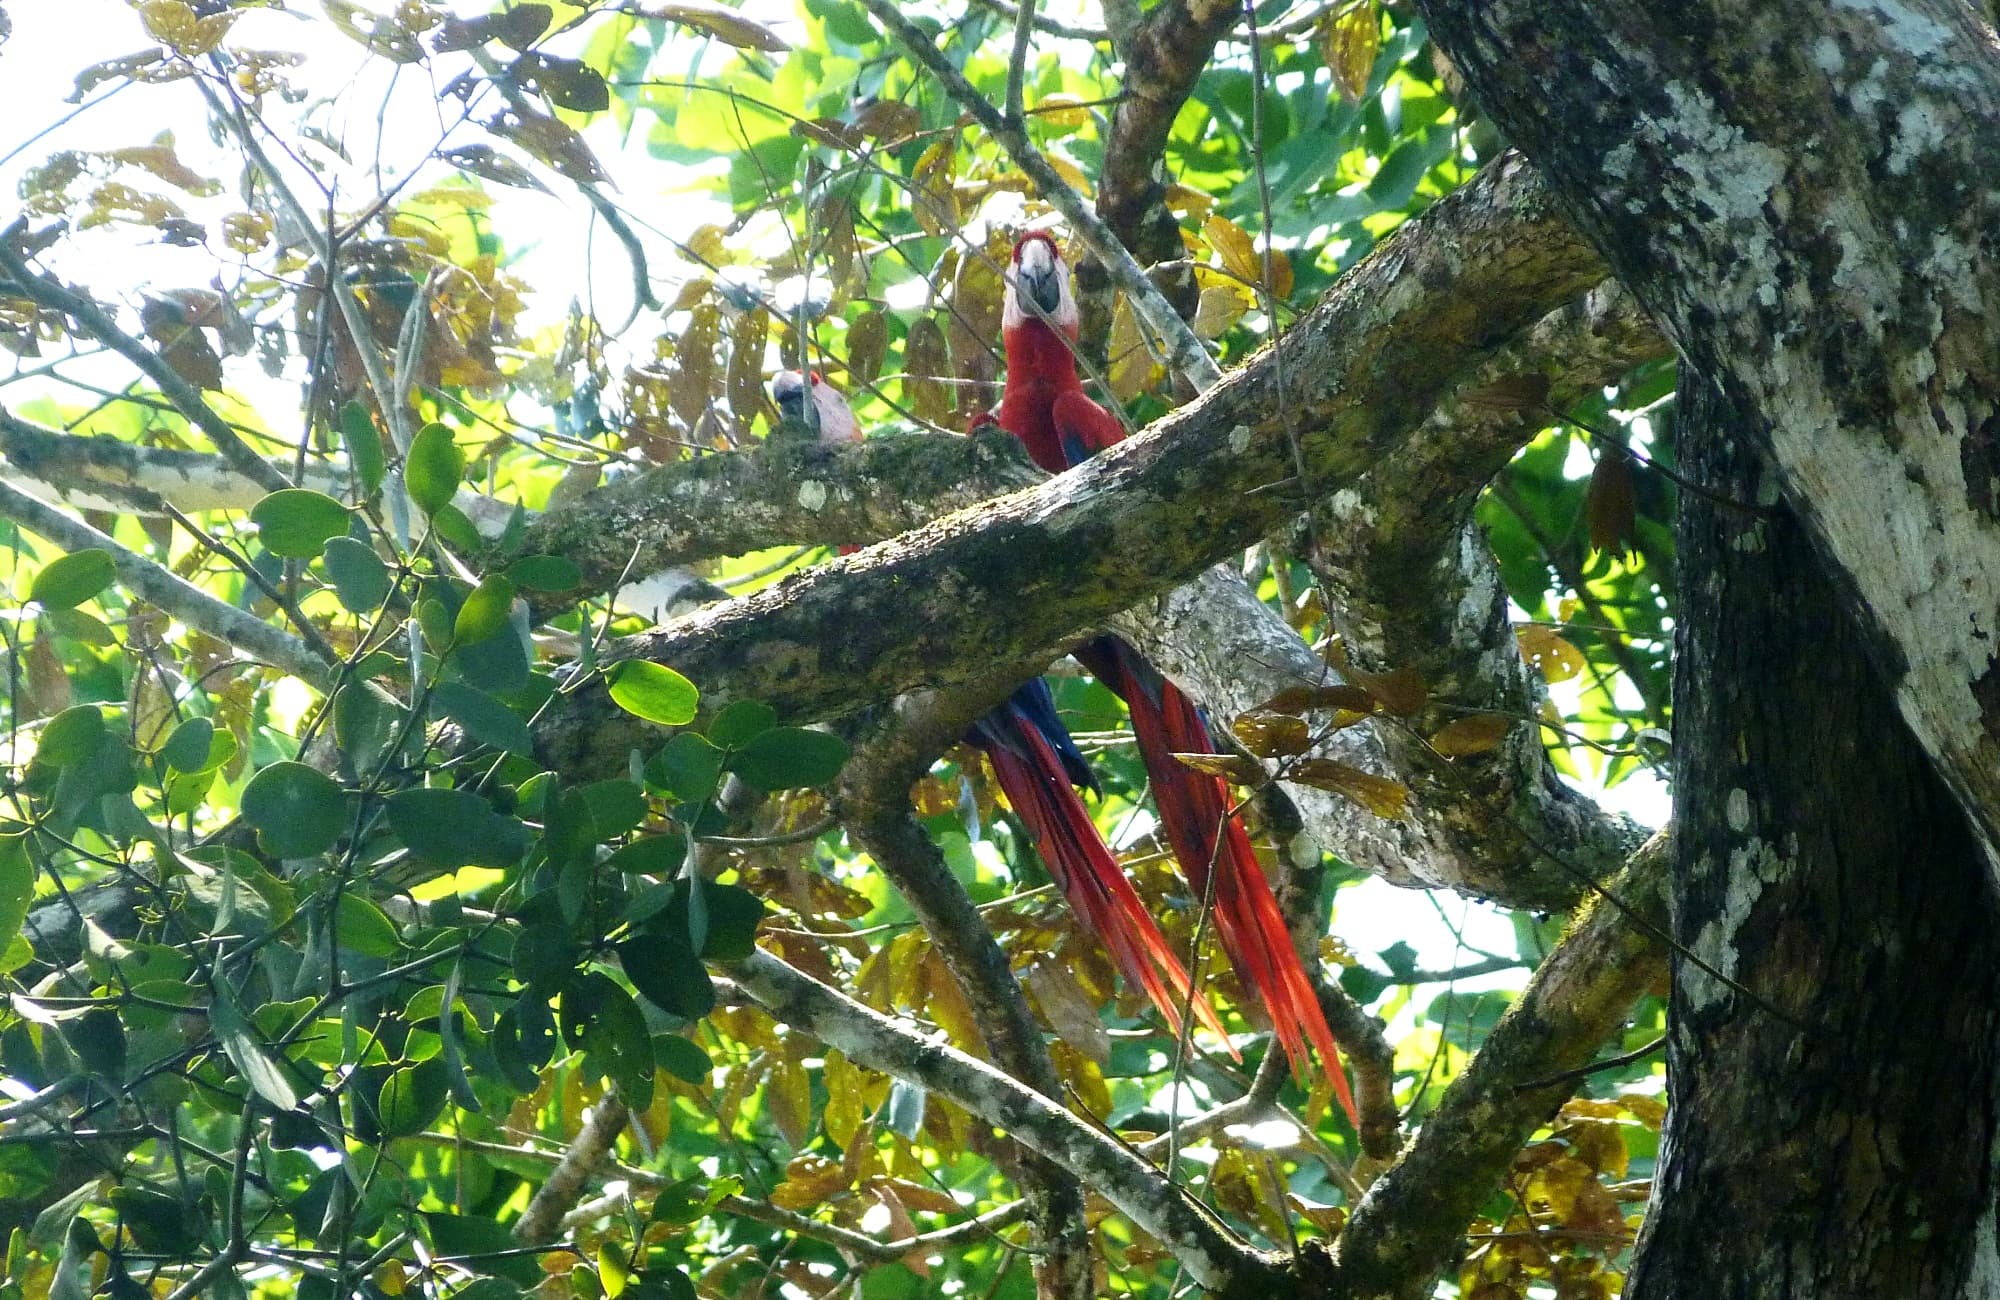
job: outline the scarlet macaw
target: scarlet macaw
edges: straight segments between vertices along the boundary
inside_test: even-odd
[[[1205,721],[1195,705],[1126,643],[1114,636],[1096,638],[1074,652],[1087,669],[1125,701],[1169,842],[1194,893],[1206,899],[1212,890],[1218,936],[1234,967],[1264,1004],[1297,1076],[1304,1080],[1311,1070],[1307,1039],[1320,1050],[1341,1105],[1358,1127],[1358,1119],[1336,1045],[1277,905],[1223,780],[1191,769],[1173,757],[1174,753],[1214,753]],[[1006,276],[1002,335],[1009,367],[997,422],[1022,441],[1033,461],[1051,472],[1061,472],[1124,438],[1120,420],[1085,394],[1073,356],[1079,318],[1067,267],[1052,236],[1032,231],[1018,239]]]
[[[1048,685],[1039,676],[1019,686],[1004,704],[975,723],[965,739],[985,752],[1009,804],[1026,825],[1047,868],[1086,930],[1103,943],[1127,980],[1147,994],[1177,1035],[1181,1031],[1181,1007],[1191,1003],[1196,1019],[1228,1045],[1227,1033],[1207,999],[1191,993],[1191,979],[1099,834],[1076,789],[1099,791],[1093,775],[1059,718]],[[773,397],[785,419],[815,427],[821,443],[854,442],[863,437],[846,398],[818,375],[784,370],[772,383]],[[842,555],[859,549],[850,545],[841,547]]]

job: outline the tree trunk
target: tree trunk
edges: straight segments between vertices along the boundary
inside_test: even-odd
[[[1549,179],[1582,229],[1673,341],[1756,424],[1785,492],[1852,601],[1900,710],[1973,820],[1992,862],[2000,867],[2000,255],[2000,194],[1991,167],[2000,150],[2000,43],[1965,0],[1653,0],[1419,0],[1431,32],[1499,123]]]
[[[1676,940],[1695,955],[1677,959],[1669,1054],[1672,1105],[1660,1167],[1629,1298],[1988,1297],[2000,1282],[1991,1181],[1996,1135],[1994,1047],[2000,1020],[2000,919],[1972,831],[1865,656],[1862,631],[1835,594],[1794,516],[1783,505],[1764,515],[1683,493],[1679,530],[1681,610],[1674,693],[1678,845],[1672,902]],[[1770,503],[1778,495],[1767,463],[1713,389],[1684,371],[1678,423],[1681,464],[1692,480],[1730,501]]]

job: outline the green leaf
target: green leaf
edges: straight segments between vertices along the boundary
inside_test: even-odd
[[[365,614],[376,610],[391,589],[391,578],[387,567],[372,547],[351,537],[339,536],[328,540],[323,548],[322,563],[342,605],[351,612]]]
[[[32,582],[29,599],[47,609],[68,609],[90,599],[109,586],[115,576],[115,562],[106,550],[90,548],[61,556],[42,568]]]
[[[447,503],[436,510],[432,516],[432,525],[436,535],[454,549],[467,554],[475,554],[483,550],[483,540],[478,530],[467,515],[455,504]]]
[[[310,489],[290,488],[268,494],[251,509],[251,521],[258,525],[260,539],[268,551],[287,558],[308,559],[318,556],[328,540],[346,535],[353,517],[348,509],[332,497]]]
[[[507,626],[515,591],[511,582],[503,576],[489,575],[468,595],[458,612],[454,624],[454,639],[457,644],[463,646],[482,642]]]
[[[551,555],[536,555],[519,558],[507,567],[506,576],[520,588],[540,591],[561,593],[573,590],[581,585],[583,579],[580,568],[568,558]]]
[[[350,889],[340,893],[335,915],[338,942],[342,950],[380,958],[392,957],[400,952],[403,945],[397,928],[381,907],[366,897]]]
[[[228,1057],[251,1088],[279,1111],[290,1111],[298,1106],[298,1097],[291,1082],[254,1036],[251,1027],[235,1005],[217,970],[209,1012],[210,1024]]]
[[[570,1009],[573,998],[583,1002],[581,1045],[599,1070],[616,1082],[620,1095],[637,1110],[651,1105],[656,1067],[652,1040],[642,1012],[630,995],[603,974],[593,972],[563,991],[565,1019],[571,1019]]]
[[[463,1109],[474,1112],[482,1110],[464,1063],[464,1032],[462,1026],[462,1014],[458,1007],[463,961],[454,964],[444,987],[439,1022],[440,1058],[444,1064],[448,1086],[453,1100]]]
[[[340,691],[333,704],[336,742],[347,765],[357,773],[373,772],[394,743],[408,715],[407,708],[375,682],[365,681],[349,685]]]
[[[692,732],[684,732],[675,736],[648,762],[645,773],[648,784],[664,792],[682,804],[700,804],[712,796],[720,778],[725,755],[701,736]]]
[[[210,1217],[202,1208],[198,1200],[190,1200],[145,1183],[132,1181],[113,1188],[109,1198],[122,1223],[143,1251],[178,1258],[189,1256],[200,1247]]]
[[[594,831],[594,842],[606,842],[637,827],[644,818],[647,806],[645,796],[638,786],[628,780],[614,779],[581,786],[577,792],[589,814]]]
[[[663,876],[670,876],[679,871],[686,854],[686,839],[678,834],[643,835],[609,854],[604,865],[616,871]]]
[[[468,866],[508,867],[518,863],[527,846],[526,829],[518,819],[496,812],[484,798],[460,789],[421,788],[400,791],[387,799],[387,815],[392,829],[411,851],[445,868]]]
[[[660,1067],[688,1083],[700,1085],[706,1082],[712,1063],[706,1051],[693,1041],[676,1034],[662,1034],[654,1036],[654,1052]]]
[[[116,642],[116,636],[105,623],[93,615],[78,609],[59,609],[45,608],[40,623],[63,636],[99,648],[113,646]]]
[[[465,468],[465,456],[456,446],[451,430],[442,424],[432,423],[424,426],[412,441],[405,464],[405,484],[412,501],[425,515],[433,515],[450,502],[457,490]]]
[[[42,727],[36,752],[36,762],[59,768],[70,766],[85,760],[94,752],[107,734],[103,712],[97,705],[78,705],[59,713]]]
[[[170,768],[185,773],[193,773],[206,770],[216,731],[211,720],[203,717],[193,717],[185,720],[176,727],[159,751],[159,756]]]
[[[257,828],[260,844],[276,858],[308,858],[332,847],[348,827],[349,809],[344,790],[332,779],[305,764],[284,760],[261,769],[243,789],[241,810],[245,819]]]
[[[434,715],[441,714],[458,723],[472,739],[493,747],[530,758],[534,757],[534,740],[526,722],[510,708],[492,695],[460,682],[445,682],[433,687],[427,702]]]
[[[436,1057],[397,1069],[383,1082],[377,1101],[377,1111],[383,1132],[388,1137],[407,1137],[423,1132],[441,1113],[448,1099],[449,1091],[444,1063]]]
[[[806,728],[786,727],[764,731],[728,760],[728,769],[750,784],[766,791],[822,786],[836,778],[849,753],[846,742],[829,733]]]
[[[526,926],[516,938],[512,955],[512,969],[516,977],[534,987],[550,990],[560,986],[575,967],[579,954],[577,945],[563,926],[551,923],[538,923]]]
[[[10,943],[21,934],[33,897],[35,871],[27,851],[27,837],[30,831],[0,836],[0,947]]]
[[[352,470],[362,489],[361,496],[372,497],[380,488],[386,474],[386,463],[382,441],[366,405],[359,401],[350,401],[343,406],[340,413],[341,440],[348,453]]]
[[[535,1287],[543,1276],[538,1254],[520,1251],[506,1225],[491,1217],[457,1215],[438,1212],[422,1214],[437,1255],[479,1258],[481,1268],[525,1287]]]
[[[94,1229],[81,1216],[71,1219],[65,1235],[63,1250],[49,1285],[48,1300],[88,1300],[93,1293],[92,1258],[103,1249]]]
[[[704,957],[724,961],[743,960],[753,953],[755,931],[765,914],[765,906],[758,897],[740,886],[708,883],[703,888],[708,915],[706,938],[701,950]]]
[[[62,1036],[74,1055],[92,1073],[115,1082],[123,1081],[126,1058],[126,1040],[124,1027],[116,1011],[108,1007],[95,1007],[75,1019],[62,1023]]]
[[[658,1007],[685,1020],[696,1020],[708,1014],[715,1004],[714,986],[704,966],[684,941],[666,934],[652,933],[643,938],[628,940],[615,947],[627,977],[638,991]]]
[[[645,720],[668,726],[684,725],[696,716],[698,693],[693,683],[672,668],[642,660],[627,660],[613,667],[610,673],[610,696],[621,708]]]
[[[777,724],[776,712],[763,702],[746,700],[732,703],[719,712],[705,734],[712,743],[725,749],[739,749]]]

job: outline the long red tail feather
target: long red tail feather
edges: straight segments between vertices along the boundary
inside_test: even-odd
[[[1184,967],[1098,833],[1047,738],[1019,716],[989,719],[984,726],[1005,727],[1011,745],[1000,740],[983,745],[1004,794],[1029,830],[1048,869],[1084,928],[1103,942],[1126,979],[1145,992],[1177,1035],[1182,1029],[1181,1007],[1191,1005],[1196,1019],[1238,1056],[1210,1002],[1194,990]]]
[[[1096,677],[1125,700],[1169,843],[1196,893],[1207,897],[1213,864],[1214,919],[1225,953],[1268,1010],[1276,1034],[1301,1082],[1311,1075],[1309,1043],[1318,1049],[1343,1110],[1358,1127],[1358,1115],[1336,1045],[1267,880],[1240,819],[1232,815],[1229,788],[1220,778],[1197,772],[1173,757],[1175,753],[1214,753],[1205,723],[1190,700],[1120,640],[1104,636],[1079,649],[1078,656]]]

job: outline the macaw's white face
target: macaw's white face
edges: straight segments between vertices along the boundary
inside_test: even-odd
[[[821,443],[838,443],[858,441],[861,436],[857,421],[845,397],[815,372],[808,375],[789,370],[780,372],[772,382],[772,397],[784,418],[814,427]]]
[[[1071,285],[1069,268],[1049,236],[1038,232],[1026,236],[1017,244],[1012,263],[1006,274],[1006,291],[1003,309],[1003,329],[1013,329],[1032,317],[1044,317],[1073,338],[1079,326],[1079,314]]]

